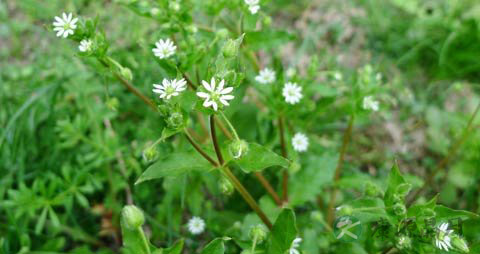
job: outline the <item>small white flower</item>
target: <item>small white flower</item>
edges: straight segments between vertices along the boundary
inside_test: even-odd
[[[167,58],[171,56],[175,53],[177,47],[174,44],[171,40],[167,38],[166,40],[161,39],[157,42],[155,44],[156,47],[152,49],[153,52],[155,56],[159,57],[161,59]]]
[[[258,5],[259,4],[259,0],[245,0],[245,3],[250,6],[253,5]]]
[[[378,111],[379,109],[379,102],[375,100],[374,100],[372,96],[366,96],[368,97],[364,97],[362,105],[363,109],[368,110]]]
[[[451,243],[451,239],[450,234],[453,233],[453,230],[448,230],[448,223],[442,223],[441,225],[437,227],[437,233],[435,237],[435,243],[436,247],[442,250],[448,251],[450,247],[451,248],[452,248]]]
[[[249,8],[250,13],[252,14],[256,14],[260,8],[260,6],[258,5],[250,5]]]
[[[89,39],[85,39],[81,41],[79,46],[79,50],[82,52],[87,52],[91,51],[92,47],[92,41]]]
[[[377,73],[375,77],[377,81],[381,81],[382,77],[382,74],[381,73]]]
[[[225,87],[224,89],[225,81],[222,79],[216,88],[216,83],[214,78],[212,77],[210,84],[202,79],[202,84],[206,91],[207,92],[197,92],[197,96],[205,99],[203,106],[206,107],[212,107],[216,112],[220,103],[226,106],[229,105],[228,101],[234,99],[234,96],[229,94],[233,91],[233,87]]]
[[[251,13],[252,14],[256,14],[260,8],[259,1],[260,0],[245,0],[245,3],[249,6],[249,10]]]
[[[189,221],[187,227],[188,225],[188,229],[190,232],[191,233],[195,235],[199,234],[203,232],[205,228],[205,223],[203,219],[199,217],[193,216]]]
[[[341,73],[337,71],[336,71],[333,76],[335,77],[333,78],[337,81],[341,81],[343,77],[342,74],[343,73]]]
[[[295,151],[302,152],[306,151],[309,145],[309,142],[307,136],[302,133],[296,133],[292,139],[292,144]]]
[[[178,80],[175,79],[171,80],[163,79],[162,84],[153,84],[154,87],[153,92],[159,94],[160,96],[159,95],[160,98],[168,100],[169,99],[173,96],[178,96],[180,92],[184,91],[186,88],[186,82],[184,79]]]
[[[62,37],[67,38],[70,34],[73,35],[76,28],[76,23],[78,20],[78,18],[73,18],[72,13],[67,14],[63,13],[61,18],[57,16],[56,15],[55,20],[53,23],[54,28],[53,30],[57,32],[57,37],[64,36]]]
[[[268,84],[274,82],[275,80],[276,72],[268,68],[264,68],[266,69],[261,70],[259,74],[255,78],[256,81],[262,84]]]
[[[282,91],[282,94],[285,99],[286,102],[290,104],[294,104],[298,103],[303,96],[302,93],[302,88],[295,83],[289,83],[286,83]]]
[[[289,68],[288,68],[286,72],[286,76],[289,78],[293,77],[296,73],[296,72],[295,68],[291,67]]]
[[[298,238],[295,238],[292,242],[291,246],[289,250],[289,254],[300,254],[300,253],[297,249],[300,245],[301,240],[302,242],[302,238],[296,237]]]

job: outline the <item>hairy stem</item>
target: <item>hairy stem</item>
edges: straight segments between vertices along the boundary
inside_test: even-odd
[[[282,156],[287,159],[288,156],[286,147],[285,138],[284,120],[282,116],[281,115],[278,119],[278,123],[280,140]],[[282,195],[283,193],[282,199],[284,203],[288,202],[288,177],[289,177],[287,168],[283,170],[282,185]]]
[[[350,139],[352,132],[354,120],[354,116],[353,113],[350,117],[347,129],[345,131],[339,157],[336,168],[333,181],[333,185],[330,196],[330,199],[327,210],[327,221],[329,225],[332,225],[334,220],[335,214],[335,209],[334,209],[336,198],[337,192],[337,188],[336,184],[340,178],[344,160],[345,156],[346,149]]]
[[[198,152],[208,161],[214,166],[217,167],[219,166],[217,162],[206,153],[193,139],[188,131],[188,130],[185,129],[185,132],[184,132],[187,139],[192,145],[195,149]]]
[[[249,205],[257,214],[269,229],[271,229],[272,225],[268,218],[258,205],[251,195],[231,171],[227,166],[224,166],[224,161],[218,141],[216,136],[215,125],[215,119],[213,115],[210,118],[210,125],[212,142],[220,165],[222,173],[231,181],[235,188],[244,199]]]

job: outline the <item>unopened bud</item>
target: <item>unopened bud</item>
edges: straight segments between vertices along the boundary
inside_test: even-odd
[[[133,79],[133,75],[130,69],[125,67],[122,67],[120,71],[121,76],[127,80],[130,81]]]
[[[353,208],[349,205],[344,205],[336,208],[338,212],[339,216],[351,215],[353,212]]]
[[[224,57],[229,58],[235,57],[237,55],[238,51],[237,45],[236,44],[234,40],[230,39],[224,44],[222,51]]]
[[[467,243],[463,238],[456,234],[453,234],[451,237],[451,242],[453,247],[459,251],[463,253],[469,253],[469,248]]]
[[[166,121],[169,128],[176,129],[182,126],[184,122],[184,119],[182,114],[178,112],[173,112],[167,119]]]
[[[143,213],[140,209],[133,205],[126,205],[122,210],[122,217],[124,222],[127,227],[131,229],[135,229],[143,225],[145,220]]]
[[[224,177],[222,177],[219,184],[220,189],[223,194],[227,195],[231,195],[234,191],[234,187],[230,180]]]
[[[180,9],[180,4],[178,2],[174,1],[170,1],[169,6],[170,9],[174,11],[179,11]]]
[[[119,104],[119,100],[115,97],[111,97],[113,98],[109,98],[106,102],[106,105],[109,109],[113,111],[117,111]]]
[[[229,33],[227,29],[223,28],[221,29],[220,29],[216,32],[216,36],[220,39],[225,39],[227,38]]]
[[[249,236],[252,240],[255,239],[257,240],[257,243],[261,243],[262,242],[266,239],[267,235],[267,231],[265,227],[263,225],[259,224],[255,226],[254,226],[250,229]]]
[[[396,189],[396,194],[401,195],[399,196],[404,197],[410,192],[411,188],[411,184],[407,183],[402,183],[404,184],[400,184]]]
[[[406,214],[406,208],[404,204],[400,203],[397,203],[393,206],[393,210],[394,212],[397,216],[401,216]]]
[[[158,152],[154,145],[144,150],[142,154],[143,158],[146,162],[150,162],[156,159]]]
[[[263,20],[263,24],[268,27],[269,26],[270,26],[272,22],[272,18],[269,16],[265,16]]]
[[[243,140],[237,140],[233,141],[229,146],[229,151],[233,158],[234,157],[236,159],[240,158],[248,152],[248,143]]]
[[[381,193],[380,188],[376,185],[370,182],[367,182],[365,186],[365,196],[372,197],[376,197]]]

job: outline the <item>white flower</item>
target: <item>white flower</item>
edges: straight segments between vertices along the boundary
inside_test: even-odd
[[[159,57],[161,59],[167,58],[171,56],[175,53],[176,49],[176,47],[173,42],[169,39],[168,38],[165,40],[161,39],[157,42],[155,44],[156,48],[153,48],[152,50],[155,56]]]
[[[259,4],[259,0],[245,0],[245,3],[250,6],[253,5],[258,5]]]
[[[260,6],[258,5],[250,5],[249,8],[249,12],[250,10],[251,14],[256,14],[260,8]]]
[[[336,71],[333,76],[335,77],[333,78],[337,81],[341,81],[343,77],[342,74],[343,73],[341,73],[337,71]]]
[[[292,139],[292,144],[294,148],[295,151],[302,152],[306,151],[309,145],[309,142],[307,136],[302,133],[296,133]]]
[[[79,46],[79,50],[82,52],[86,52],[91,51],[92,47],[92,41],[89,39],[85,39],[81,41]]]
[[[381,73],[377,73],[375,77],[377,81],[381,81],[382,77],[382,74]]]
[[[303,96],[302,93],[302,88],[295,83],[289,83],[286,83],[282,91],[282,94],[285,99],[286,102],[290,104],[294,104],[298,103]]]
[[[362,105],[363,109],[368,110],[378,111],[379,109],[379,102],[375,100],[374,100],[372,96],[366,96],[368,97],[364,97]]]
[[[264,68],[266,69],[261,70],[259,74],[255,78],[256,81],[262,84],[268,84],[274,82],[275,80],[276,72],[268,68]]]
[[[245,0],[245,3],[249,6],[249,10],[251,13],[252,14],[256,14],[260,8],[259,1],[260,0]]]
[[[441,225],[437,227],[437,233],[435,237],[435,243],[436,247],[442,250],[448,251],[450,247],[451,248],[452,248],[451,243],[451,239],[450,234],[454,231],[452,230],[448,230],[448,223],[442,223]]]
[[[228,87],[224,88],[225,83],[226,82],[222,79],[216,88],[216,83],[214,78],[212,77],[210,85],[207,81],[202,80],[202,84],[206,91],[207,92],[197,92],[197,96],[205,99],[203,106],[206,107],[213,107],[214,110],[217,111],[219,102],[227,107],[229,105],[228,101],[234,99],[234,96],[229,94],[233,91],[233,87]]]
[[[154,87],[153,92],[158,94],[160,95],[159,97],[163,99],[169,99],[173,96],[178,96],[180,92],[184,91],[186,88],[186,82],[184,79],[178,80],[175,79],[171,80],[163,79],[162,84],[153,84]]]
[[[296,249],[299,247],[300,243],[302,240],[303,239],[298,237],[294,239],[289,250],[289,254],[300,254],[300,252]]]
[[[188,225],[188,229],[190,232],[191,233],[195,235],[199,234],[203,232],[205,228],[205,223],[203,219],[199,217],[193,216],[189,221],[187,227]]]
[[[78,18],[73,18],[72,13],[67,14],[63,13],[61,18],[57,16],[56,15],[55,20],[53,23],[54,28],[53,30],[57,32],[57,37],[64,36],[62,37],[66,38],[71,34],[73,35],[76,28],[76,23],[78,20]]]

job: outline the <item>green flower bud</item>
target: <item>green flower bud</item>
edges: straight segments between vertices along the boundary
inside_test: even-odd
[[[169,128],[176,129],[181,127],[184,123],[184,119],[182,114],[178,112],[173,112],[167,119],[166,121]]]
[[[180,10],[180,4],[178,2],[174,1],[170,1],[169,4],[169,9],[170,9],[176,12]]]
[[[255,226],[254,226],[250,229],[249,236],[252,240],[255,239],[257,240],[257,243],[261,243],[262,242],[266,239],[267,235],[267,231],[265,227],[263,225],[259,224]]]
[[[216,33],[217,38],[222,39],[226,39],[228,37],[229,33],[229,31],[227,29],[223,28],[221,29],[219,29]]]
[[[367,182],[365,186],[365,196],[371,197],[375,197],[379,196],[380,193],[381,195],[381,191],[379,187],[373,183],[371,182]]]
[[[422,216],[429,217],[434,217],[436,216],[436,212],[432,209],[428,208],[424,209],[421,212]]]
[[[295,173],[299,171],[301,168],[301,164],[297,161],[292,161],[290,164],[289,168],[289,172],[291,173]]]
[[[242,140],[236,140],[234,141],[229,146],[229,151],[232,157],[233,157],[236,159],[240,158],[248,152],[248,144],[246,141]]]
[[[125,67],[122,67],[120,71],[121,76],[127,80],[130,81],[133,79],[133,75],[130,69]]]
[[[119,100],[115,97],[111,97],[113,98],[109,98],[106,102],[106,105],[109,109],[113,111],[117,111],[119,104]]]
[[[402,235],[396,238],[396,246],[399,250],[403,250],[410,249],[412,246],[412,241],[410,237],[403,235]]]
[[[398,216],[401,216],[406,214],[406,208],[404,204],[400,203],[396,203],[395,205],[394,203],[393,209],[394,213]]]
[[[395,193],[399,195],[399,196],[404,197],[410,192],[412,186],[410,186],[412,185],[408,183],[404,183],[397,186]]]
[[[144,150],[142,154],[143,159],[147,162],[151,162],[151,161],[155,160],[158,154],[158,152],[154,145]]]
[[[126,205],[122,210],[122,217],[123,221],[127,227],[131,229],[135,229],[143,225],[145,220],[143,213],[140,209],[133,205]]]
[[[347,205],[344,205],[336,208],[338,212],[339,216],[352,215],[353,211],[353,208],[351,206]]]
[[[198,28],[194,25],[193,24],[188,26],[187,25],[186,30],[191,33],[196,33],[198,32]]]
[[[231,58],[237,56],[238,52],[238,46],[235,41],[236,40],[229,39],[224,45],[222,49],[223,56],[227,58]]]
[[[467,243],[463,238],[456,234],[452,234],[451,239],[452,246],[460,252],[465,253],[469,253],[469,248]]]
[[[319,211],[313,211],[310,216],[313,220],[315,220],[319,222],[324,222],[324,218],[323,214]]]
[[[227,195],[231,195],[234,191],[234,187],[230,180],[224,177],[222,177],[219,184],[220,189],[223,194]]]
[[[263,24],[268,27],[269,26],[270,26],[272,22],[272,18],[269,16],[265,16],[263,20]]]
[[[150,10],[150,14],[153,16],[156,16],[160,14],[160,9],[158,8],[153,8]]]

